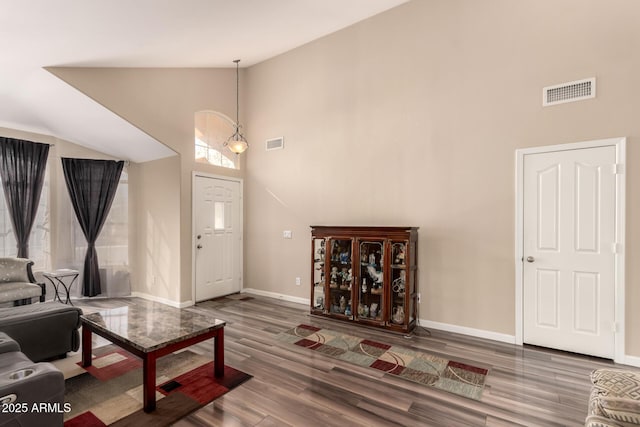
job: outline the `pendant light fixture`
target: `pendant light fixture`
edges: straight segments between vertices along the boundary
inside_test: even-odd
[[[230,151],[234,153],[239,154],[245,151],[249,146],[245,138],[240,131],[241,127],[242,127],[239,123],[239,66],[240,58],[233,61],[236,65],[236,121],[234,124],[234,133],[224,142],[223,146],[228,147]]]

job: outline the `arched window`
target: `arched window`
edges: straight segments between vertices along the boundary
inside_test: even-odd
[[[195,114],[195,159],[197,162],[210,164],[234,169],[238,169],[237,156],[223,146],[228,137],[233,134],[234,130],[233,123],[229,118],[220,113],[212,111],[200,111]]]

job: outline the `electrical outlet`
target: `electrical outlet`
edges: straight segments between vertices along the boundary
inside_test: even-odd
[[[283,238],[286,239],[292,239],[292,231],[290,230],[284,230],[283,233]]]
[[[297,286],[300,286],[301,284],[301,279],[300,277],[296,277],[296,278],[295,282]]]
[[[417,295],[417,303],[421,303],[421,295],[419,292]]]

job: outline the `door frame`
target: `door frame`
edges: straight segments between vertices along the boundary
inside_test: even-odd
[[[239,211],[240,252],[239,257],[240,267],[240,275],[239,280],[241,293],[244,288],[244,283],[243,279],[244,269],[243,252],[244,254],[244,213],[243,190],[243,179],[241,178],[208,173],[196,171],[192,172],[191,200],[192,218],[191,217],[192,227],[192,243],[191,247],[192,269],[192,300],[195,305],[196,297],[196,259],[195,255],[196,237],[196,228],[195,189],[195,179],[199,177],[235,182],[239,183],[239,198],[240,202]]]
[[[563,144],[517,149],[515,153],[516,157],[516,181],[515,262],[515,344],[523,345],[524,310],[523,291],[524,228],[523,223],[524,211],[524,155],[611,146],[615,147],[616,156],[615,177],[616,188],[615,203],[615,232],[616,246],[614,254],[615,294],[614,359],[615,363],[624,363],[625,355],[625,245],[626,167],[626,137],[622,137]]]

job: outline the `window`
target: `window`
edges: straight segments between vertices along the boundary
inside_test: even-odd
[[[225,147],[223,145],[229,136],[233,134],[234,130],[232,121],[220,113],[209,111],[203,111],[195,113],[195,161],[233,169],[238,169],[237,156]]]
[[[100,268],[129,266],[128,239],[129,232],[128,227],[128,173],[123,169],[120,179],[118,187],[111,207],[104,225],[96,241],[96,249]],[[75,261],[81,265],[83,264],[87,248],[87,243],[82,230],[74,213],[73,218],[73,229],[75,244]]]
[[[37,213],[30,236],[29,243],[29,257],[34,263],[33,269],[39,271],[47,271],[50,267],[50,234],[49,211],[49,168],[46,168],[45,176]],[[17,245],[11,221],[10,213],[8,212],[3,189],[0,189],[0,232],[0,257],[13,257],[17,256]]]
[[[225,229],[225,202],[215,202],[214,207],[214,230],[218,231]]]

